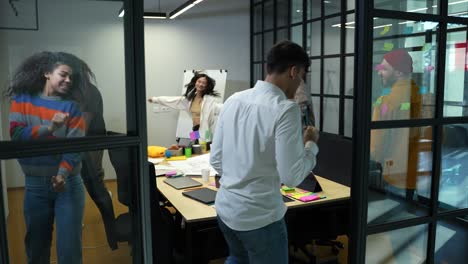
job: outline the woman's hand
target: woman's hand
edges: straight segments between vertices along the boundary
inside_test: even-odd
[[[152,98],[148,98],[148,102],[150,103],[154,103],[153,99]]]
[[[65,182],[66,184],[65,179],[63,175],[56,175],[58,176],[53,176],[51,177],[51,181],[54,191],[59,192],[64,192],[66,189]]]
[[[65,113],[58,112],[56,113],[55,113],[48,128],[49,132],[51,133],[55,131],[64,125],[69,115]]]

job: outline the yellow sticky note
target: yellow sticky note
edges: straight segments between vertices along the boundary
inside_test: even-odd
[[[390,28],[391,27],[387,25],[387,27],[386,25],[380,33],[379,32],[380,35],[384,35],[389,32]]]
[[[169,161],[174,161],[185,160],[187,159],[186,156],[174,156],[170,158],[167,158],[164,160]]]

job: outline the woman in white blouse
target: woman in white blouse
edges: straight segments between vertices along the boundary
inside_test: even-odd
[[[187,112],[191,115],[193,123],[193,130],[196,131],[198,130],[201,138],[210,141],[213,136],[218,116],[222,106],[220,95],[217,91],[214,90],[216,81],[204,73],[196,73],[189,83],[185,85],[187,88],[185,94],[182,96],[166,96],[152,97],[148,99],[149,102],[163,105],[174,109],[183,110]]]

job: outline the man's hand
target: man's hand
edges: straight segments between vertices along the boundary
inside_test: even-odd
[[[53,176],[51,177],[51,181],[54,191],[59,192],[64,192],[66,189],[65,182],[66,184],[64,176],[60,175],[56,175],[58,176]]]
[[[69,115],[64,113],[58,112],[56,113],[55,113],[48,128],[49,132],[51,132],[51,133],[55,131],[59,128],[63,126],[68,118]]]
[[[304,143],[308,141],[312,141],[316,143],[318,142],[319,136],[319,131],[317,128],[312,126],[308,126],[305,130],[303,140],[304,138]]]

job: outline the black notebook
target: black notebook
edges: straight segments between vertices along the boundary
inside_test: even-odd
[[[201,188],[195,190],[187,191],[182,193],[183,195],[203,203],[208,204],[214,203],[216,195],[217,192],[211,189],[207,188]]]
[[[170,185],[176,189],[182,189],[186,188],[202,186],[203,185],[199,182],[194,180],[189,177],[177,177],[175,178],[169,178],[164,180],[164,182]]]

